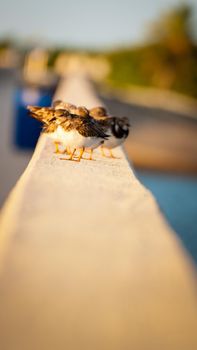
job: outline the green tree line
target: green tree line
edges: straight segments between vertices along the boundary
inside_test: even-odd
[[[169,89],[195,97],[197,97],[197,46],[192,36],[191,16],[192,12],[191,8],[187,6],[181,6],[158,18],[160,19],[152,26],[152,28],[149,42],[139,47],[116,50],[105,54],[109,61],[111,68],[110,73],[106,82],[118,87],[125,87],[131,85],[146,86],[150,86],[162,89]]]

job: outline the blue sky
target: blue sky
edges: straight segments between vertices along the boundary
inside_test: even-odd
[[[115,45],[125,45],[136,42],[143,39],[148,33],[150,24],[161,13],[178,4],[182,4],[182,0],[81,0],[18,0],[1,0],[0,23],[0,36],[13,34],[17,37],[39,39],[43,42],[49,42],[83,47],[112,47]],[[186,0],[185,2],[193,5],[196,21],[197,19],[197,0]]]

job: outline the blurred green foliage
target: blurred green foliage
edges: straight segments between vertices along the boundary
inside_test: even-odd
[[[111,70],[106,82],[117,87],[125,87],[131,85],[146,86],[150,86],[162,89],[169,89],[195,97],[197,97],[197,46],[192,38],[192,30],[190,22],[191,18],[191,8],[183,5],[164,15],[153,25],[149,42],[139,47],[116,50],[105,54],[110,64]]]

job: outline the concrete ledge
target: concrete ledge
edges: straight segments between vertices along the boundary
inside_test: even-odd
[[[137,180],[121,148],[114,151],[118,158],[113,160],[101,157],[98,149],[95,153],[95,161],[69,162],[59,160],[59,156],[53,154],[53,145],[43,135],[40,139],[33,158],[24,174],[11,194],[3,210],[1,217],[0,250],[1,267],[0,284],[0,336],[1,350],[55,350],[98,350],[121,350],[125,349],[148,350],[195,350],[197,346],[196,330],[197,322],[197,303],[195,285],[195,274],[190,261],[173,231],[169,228],[161,214],[153,197]],[[85,79],[75,77],[65,81],[57,95],[58,99],[61,95],[65,100],[90,106],[99,102],[92,92],[91,87]],[[83,102],[79,101],[83,93]],[[80,98],[75,97],[77,91]]]

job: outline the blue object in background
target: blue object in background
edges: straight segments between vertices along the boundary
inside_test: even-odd
[[[30,117],[28,112],[26,108],[27,105],[50,106],[51,104],[54,92],[54,88],[43,88],[27,86],[23,86],[18,88],[15,93],[14,103],[15,119],[14,139],[14,143],[18,148],[23,149],[33,149],[37,142],[41,129],[41,123],[34,119]]]
[[[137,178],[154,194],[161,209],[171,226],[176,232],[182,241],[184,246],[197,264],[197,177],[191,176],[173,175],[148,171],[137,171]]]

